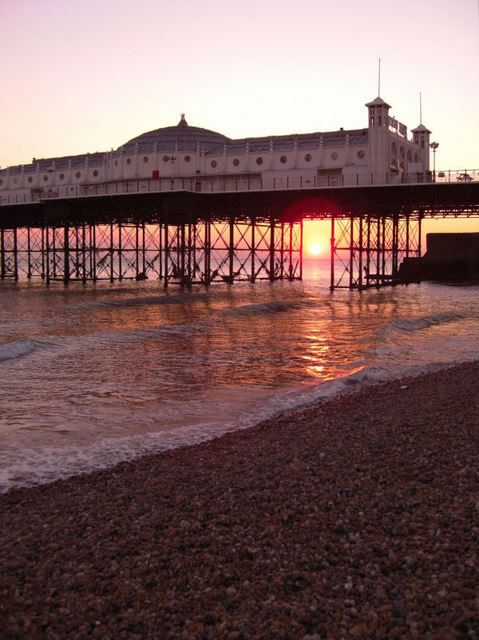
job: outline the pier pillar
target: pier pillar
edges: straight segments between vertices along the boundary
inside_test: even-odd
[[[358,214],[346,216],[331,216],[331,245],[330,290],[344,288],[362,290],[366,288],[400,284],[399,267],[404,257],[420,255],[420,220],[409,214],[405,215]]]

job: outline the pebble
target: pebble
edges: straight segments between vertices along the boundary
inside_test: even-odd
[[[299,420],[292,411],[252,429],[197,446],[151,456],[108,470],[32,489],[14,491],[0,497],[0,525],[2,533],[2,560],[0,566],[2,638],[37,640],[60,638],[200,640],[350,640],[479,638],[479,610],[477,604],[477,541],[479,420],[479,374],[477,362],[408,380],[375,386],[318,406],[302,407]]]

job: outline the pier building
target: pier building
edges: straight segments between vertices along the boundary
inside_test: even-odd
[[[58,198],[116,193],[179,190],[206,192],[328,187],[430,181],[429,150],[430,132],[422,123],[408,134],[407,126],[390,116],[391,107],[380,96],[367,104],[367,126],[360,129],[340,129],[335,131],[233,139],[220,133],[188,124],[184,113],[176,126],[168,126],[144,133],[126,142],[116,150],[55,158],[34,159],[28,164],[13,166],[0,170],[0,204],[33,202],[47,198]]]

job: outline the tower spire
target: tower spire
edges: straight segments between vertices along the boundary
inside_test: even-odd
[[[378,97],[380,97],[381,83],[381,58],[379,58],[378,63]]]

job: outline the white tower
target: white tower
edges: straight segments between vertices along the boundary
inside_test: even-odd
[[[414,144],[418,147],[418,154],[419,160],[422,164],[424,172],[429,170],[429,151],[430,139],[431,131],[426,128],[423,124],[421,124],[411,131],[413,135],[413,140]]]
[[[389,109],[392,107],[379,97],[366,104],[368,108],[368,144],[369,166],[375,183],[386,182],[386,175],[389,170],[390,157],[389,142]]]

